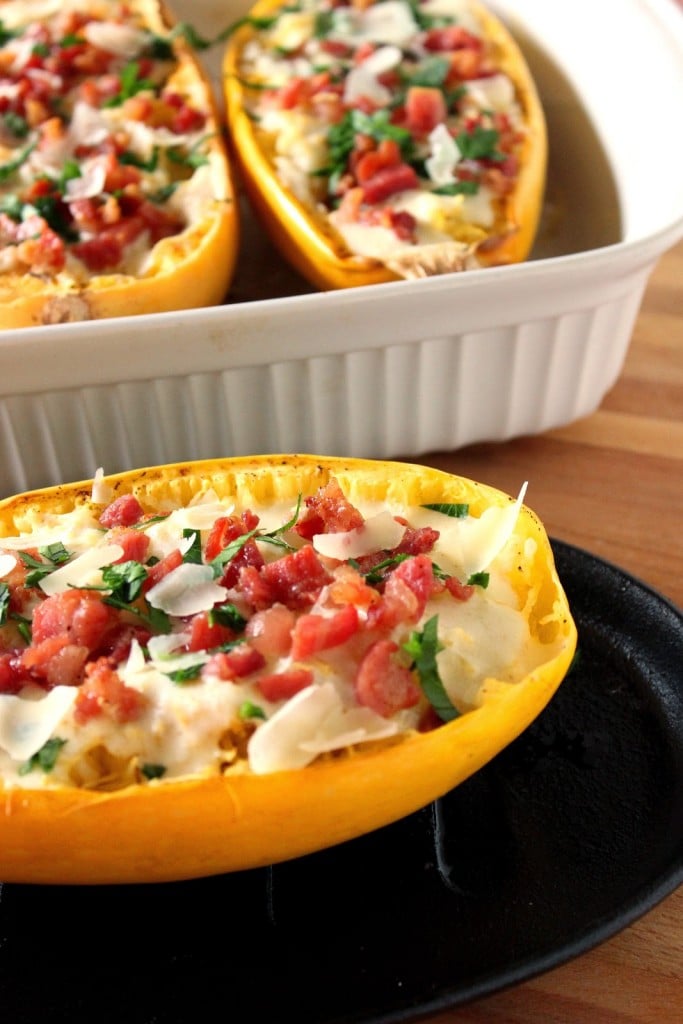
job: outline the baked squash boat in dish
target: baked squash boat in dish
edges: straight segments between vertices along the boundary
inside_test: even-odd
[[[321,289],[339,288],[521,261],[527,257],[536,232],[545,184],[547,141],[543,111],[532,77],[518,46],[503,24],[476,0],[299,0],[260,0],[232,37],[224,60],[226,107],[236,157],[249,197],[278,246],[298,271]]]
[[[19,495],[0,504],[0,880],[45,883],[116,883],[189,878],[271,864],[345,841],[413,813],[466,779],[519,734],[545,706],[569,669],[577,634],[543,526],[522,502],[487,486],[417,465],[284,454],[170,465]]]
[[[175,29],[169,11],[156,0],[10,0],[0,4],[0,329],[128,315],[215,304],[223,300],[232,277],[237,244],[237,215],[230,169],[211,88],[182,32]]]

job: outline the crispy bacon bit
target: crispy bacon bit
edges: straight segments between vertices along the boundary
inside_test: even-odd
[[[264,656],[250,644],[245,643],[239,645],[231,650],[218,652],[214,654],[204,667],[204,672],[214,674],[224,680],[234,680],[248,676],[264,667],[266,663]]]
[[[32,632],[34,644],[40,644],[43,640],[65,636],[68,642],[83,646],[92,651],[102,642],[103,637],[116,621],[116,612],[104,603],[100,594],[96,592],[74,588],[54,595],[46,599],[34,609]]]
[[[420,698],[420,689],[409,669],[396,660],[395,656],[399,645],[387,639],[380,639],[365,654],[360,664],[354,683],[356,696],[359,703],[370,708],[384,717],[388,717],[400,710],[409,708],[417,704]]]
[[[327,532],[345,532],[363,525],[364,519],[361,513],[347,499],[336,480],[331,480],[314,495],[305,500],[306,510],[293,529],[303,538],[309,540],[316,534]]]
[[[332,577],[323,566],[312,546],[308,545],[298,550],[264,566],[260,573],[270,587],[274,599],[292,609],[301,609],[311,605],[315,602],[323,586],[331,581]]]
[[[314,677],[312,670],[301,667],[294,667],[285,671],[261,677],[257,684],[264,697],[270,701],[276,701],[289,699],[308,686],[312,684]]]
[[[139,522],[144,513],[143,509],[136,497],[130,493],[118,497],[105,508],[99,519],[100,524],[107,528],[118,526],[130,526]]]
[[[105,713],[120,724],[136,721],[144,711],[149,700],[139,691],[124,684],[111,664],[108,658],[100,658],[87,665],[85,671],[86,678],[79,690],[74,707],[74,716],[77,723],[82,725],[91,719]]]
[[[190,638],[186,646],[188,651],[197,651],[208,650],[218,647],[235,639],[236,633],[228,627],[218,623],[210,623],[208,612],[201,612],[193,616],[190,625]]]
[[[276,603],[270,607],[258,611],[250,618],[245,631],[250,643],[266,657],[276,657],[287,654],[291,648],[292,638],[292,631],[296,621],[294,613],[282,604]]]
[[[292,638],[291,656],[296,660],[306,658],[317,652],[338,646],[347,642],[359,629],[359,619],[357,609],[352,605],[348,605],[331,615],[303,614],[297,619]]]

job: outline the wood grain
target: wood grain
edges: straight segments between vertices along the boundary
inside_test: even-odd
[[[500,444],[477,445],[456,452],[432,454],[421,461],[516,493],[522,480],[530,480],[526,501],[541,516],[551,536],[573,543],[622,567],[683,608],[683,246],[682,242],[663,256],[650,278],[621,375],[594,415],[545,434]],[[426,1018],[428,1024],[678,1024],[683,1021],[683,889],[678,890],[623,932],[571,962],[520,985],[470,1005]]]

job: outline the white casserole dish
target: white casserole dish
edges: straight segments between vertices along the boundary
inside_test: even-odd
[[[568,7],[539,0],[492,0],[491,5],[508,23],[524,48],[544,101],[549,126],[550,168],[544,219],[532,258],[527,264],[315,295],[283,265],[245,209],[242,254],[233,290],[221,307],[0,332],[0,493],[4,494],[91,476],[99,465],[110,473],[134,467],[182,460],[289,450],[377,458],[404,457],[544,431],[593,412],[620,373],[646,282],[660,255],[683,236],[680,116],[683,105],[683,13],[676,0],[578,0]],[[175,15],[210,36],[246,12],[245,0],[174,0]],[[220,64],[219,47],[206,60],[215,74]]]

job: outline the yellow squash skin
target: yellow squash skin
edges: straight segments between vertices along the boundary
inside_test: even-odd
[[[400,277],[380,261],[351,254],[322,213],[305,205],[278,180],[264,140],[255,123],[245,112],[245,98],[250,94],[239,75],[240,54],[255,32],[251,26],[245,24],[233,36],[224,57],[224,86],[228,124],[237,166],[249,200],[280,252],[298,272],[320,290],[329,290],[396,281]],[[500,67],[515,84],[518,100],[524,113],[526,136],[519,155],[520,169],[514,190],[506,199],[500,222],[506,232],[502,241],[488,251],[479,251],[477,255],[482,267],[522,262],[528,257],[538,228],[544,194],[547,162],[547,130],[542,105],[533,79],[519,46],[504,25],[486,7],[474,0],[472,7],[483,27],[485,35],[494,45]],[[261,0],[249,12],[255,18],[268,18],[282,6],[282,0]]]
[[[132,785],[111,793],[75,789],[0,789],[0,879],[13,882],[81,884],[151,882],[185,879],[256,867],[292,858],[351,839],[416,811],[469,777],[524,730],[550,700],[569,668],[576,646],[576,628],[555,568],[547,535],[535,515],[523,506],[513,536],[536,542],[530,570],[535,595],[528,616],[533,630],[548,644],[548,659],[524,679],[511,685],[491,678],[483,685],[479,707],[430,732],[408,735],[388,745],[355,749],[345,756],[320,760],[301,770],[262,775],[238,774]],[[298,494],[310,495],[334,475],[351,501],[390,499],[411,504],[466,501],[475,517],[491,505],[504,506],[514,499],[490,487],[432,469],[403,463],[297,455],[272,455],[200,462],[159,467],[107,477],[115,496],[132,491],[148,512],[164,503],[183,504],[209,484],[222,496],[238,496],[241,502],[296,501]],[[61,513],[90,500],[90,482],[52,488],[10,498],[0,503],[0,538],[16,534],[47,512]]]
[[[156,242],[150,263],[141,277],[116,272],[94,276],[85,284],[64,272],[56,280],[30,274],[0,273],[0,330],[69,322],[85,321],[215,305],[224,300],[233,277],[239,242],[239,222],[233,174],[211,85],[189,45],[180,35],[173,44],[178,64],[169,81],[178,93],[191,95],[196,105],[206,112],[207,157],[209,162],[213,198],[202,219],[188,225],[182,233]],[[167,36],[175,22],[171,11],[160,0],[131,0],[130,7],[141,14],[144,24],[159,36]],[[31,15],[30,1],[23,3],[28,19]],[[0,19],[7,4],[0,2]],[[11,0],[12,7],[18,7],[17,0]],[[93,7],[103,6],[100,0]]]

